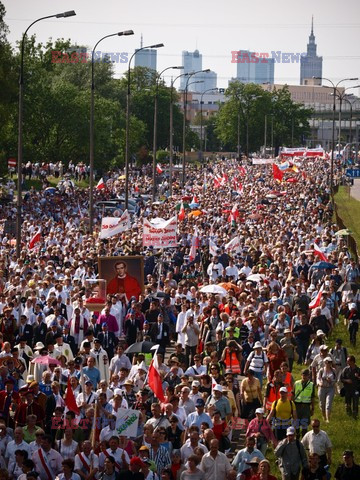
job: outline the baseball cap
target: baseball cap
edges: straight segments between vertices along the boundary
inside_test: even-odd
[[[281,387],[279,391],[282,393],[288,393],[288,391],[286,387]]]
[[[255,411],[256,414],[264,414],[264,409],[262,408],[257,408]]]
[[[144,445],[140,447],[139,450],[140,451],[149,451],[149,447],[148,447]]]
[[[328,346],[326,345],[321,345],[319,348],[319,350],[327,350],[328,348]]]
[[[130,464],[131,466],[135,466],[135,465],[140,467],[141,469],[144,466],[142,461],[139,457],[135,456],[130,459]]]
[[[320,329],[316,331],[316,336],[325,336],[325,332],[324,334],[323,330]]]
[[[200,382],[198,380],[194,380],[192,383],[192,387],[200,387]]]
[[[205,403],[203,399],[197,399],[195,403],[195,406],[198,407],[204,407],[205,405]]]
[[[293,427],[289,427],[288,429],[287,427],[286,435],[294,435],[295,433],[295,428]]]

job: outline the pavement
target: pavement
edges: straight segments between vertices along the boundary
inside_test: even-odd
[[[351,187],[350,194],[355,199],[360,201],[360,178],[355,178],[354,181],[354,185]]]

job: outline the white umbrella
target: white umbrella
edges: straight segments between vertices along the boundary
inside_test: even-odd
[[[265,279],[266,278],[265,275],[261,274],[252,274],[248,276],[246,280],[249,281],[258,282]]]
[[[226,289],[220,286],[215,284],[210,284],[212,285],[207,285],[201,288],[200,291],[200,292],[205,293],[220,294],[226,296],[228,293]]]

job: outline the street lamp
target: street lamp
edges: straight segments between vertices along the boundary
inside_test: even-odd
[[[203,113],[202,115],[203,109],[202,110],[203,103],[203,97],[207,92],[214,91],[218,92],[220,90],[217,88],[211,88],[202,92],[200,100],[200,159],[202,162],[203,154]]]
[[[340,152],[341,136],[341,131],[342,111],[342,103],[344,99],[345,101],[346,94],[345,92],[350,89],[359,87],[359,85],[356,85],[356,86],[345,88],[343,92],[342,93],[337,89],[336,88],[336,93],[330,94],[333,95],[339,99],[339,125],[338,142],[339,150]]]
[[[330,191],[332,199],[332,203],[333,201],[333,184],[334,164],[334,160],[335,138],[335,120],[336,98],[336,92],[339,85],[341,83],[345,81],[354,81],[359,79],[357,78],[349,78],[340,80],[335,86],[334,82],[327,78],[323,77],[312,77],[315,79],[321,80],[325,80],[331,83],[331,87],[326,87],[329,88],[333,88],[333,92],[334,98],[333,107],[332,130],[332,149],[331,160],[330,183]]]
[[[18,125],[18,147],[17,170],[18,179],[17,180],[17,202],[16,225],[16,255],[19,259],[21,247],[21,226],[22,222],[21,218],[22,202],[22,169],[23,147],[23,100],[24,78],[23,74],[24,70],[24,51],[25,39],[28,31],[34,24],[46,19],[55,18],[65,18],[77,15],[75,11],[68,11],[61,13],[42,17],[36,20],[29,25],[22,37],[20,65],[19,88]]]
[[[165,71],[172,69],[177,69],[179,70],[185,68],[182,66],[170,66],[161,71],[156,77],[155,97],[154,108],[154,121],[153,144],[153,182],[152,201],[155,202],[156,190],[156,162],[157,140],[157,121],[158,99],[158,89],[161,76]]]
[[[89,205],[89,229],[91,235],[93,232],[94,192],[93,193],[94,186],[94,95],[95,91],[94,70],[94,56],[96,49],[100,42],[110,37],[117,36],[128,36],[134,34],[133,30],[126,30],[126,31],[110,34],[103,37],[96,43],[92,51],[91,74],[91,93],[90,126],[90,162],[89,160],[90,169],[89,188],[90,186]]]
[[[259,98],[261,97],[254,95],[250,95],[247,99],[246,121],[246,153],[247,159],[249,156],[249,116],[250,102]]]
[[[188,73],[184,73],[179,75],[171,82],[170,101],[170,143],[169,147],[170,151],[169,170],[169,195],[172,196],[172,187],[173,165],[173,88],[175,81],[179,78],[183,76],[187,76],[190,74]]]
[[[186,126],[187,104],[187,94],[189,83],[189,81],[193,75],[200,73],[206,73],[210,71],[210,69],[204,69],[206,70],[202,70],[191,72],[189,73],[184,91],[184,108],[183,129],[183,151],[182,172],[182,185],[184,188],[185,184],[185,176],[186,154],[186,145],[185,147],[186,141],[186,134],[185,136],[186,130]],[[200,83],[200,81],[198,82],[192,82],[195,83]]]
[[[145,46],[140,48],[135,51],[130,58],[128,66],[127,85],[126,110],[126,127],[125,150],[125,208],[128,209],[129,183],[129,139],[130,117],[130,96],[131,92],[130,81],[130,72],[131,62],[133,58],[136,54],[142,50],[147,49],[155,49],[163,47],[164,43],[154,44],[155,45]]]

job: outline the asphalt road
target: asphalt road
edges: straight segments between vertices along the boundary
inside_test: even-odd
[[[356,178],[355,180],[354,178],[354,186],[351,187],[351,196],[357,200],[359,200],[360,202],[360,178]]]

